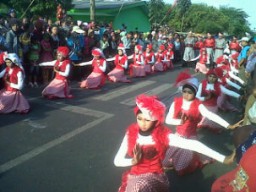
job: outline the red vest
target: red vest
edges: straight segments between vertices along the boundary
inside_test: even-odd
[[[12,69],[12,73],[11,74],[9,73],[11,69],[12,68],[7,67],[6,70],[4,77],[4,79],[8,80],[10,83],[17,84],[18,82],[18,78],[17,74],[20,72],[23,73],[22,69],[20,67],[16,66],[15,65]],[[19,90],[12,87],[10,87],[10,85],[6,83],[5,85],[5,89],[8,91],[14,91],[12,92]]]
[[[164,52],[160,53],[158,52],[156,56],[156,61],[159,62],[163,62],[161,61],[165,59],[165,55]]]
[[[93,70],[93,72],[98,73],[104,73],[104,71],[103,71],[98,67],[103,66],[103,64],[105,61],[105,59],[101,58],[98,60],[94,59],[92,62]]]
[[[214,90],[206,90],[206,89],[208,82],[207,80],[203,80],[202,83],[202,96],[207,96],[211,91],[212,95],[211,99],[209,99],[205,101],[203,101],[203,104],[206,106],[216,106],[217,104],[217,99],[220,94],[221,94],[221,90],[220,85],[222,85],[218,82],[217,81],[214,85]]]
[[[195,44],[194,48],[196,49],[200,49],[199,50],[204,47],[204,42],[202,41],[197,41]]]
[[[122,65],[124,65],[125,64],[127,60],[127,56],[125,55],[121,56],[117,55],[115,57],[115,62],[114,62],[115,64],[115,68],[119,69],[123,69]]]
[[[55,68],[61,72],[65,72],[67,65],[70,65],[70,60],[65,60],[61,62],[57,61],[54,66]],[[64,80],[68,77],[63,76],[58,73],[57,72],[55,78],[60,80]]]
[[[201,103],[198,99],[194,99],[191,104],[189,110],[186,111],[182,109],[183,99],[182,97],[178,98],[175,98],[174,101],[174,118],[179,119],[180,119],[182,114],[186,116],[187,118],[183,125],[181,125],[177,126],[176,131],[178,134],[187,138],[189,138],[192,136],[196,136],[197,134],[196,130],[197,126],[197,125],[201,120],[202,117],[200,113],[198,108]]]
[[[234,50],[238,52],[242,51],[241,50],[241,48],[238,42],[231,41],[233,42],[230,42],[229,46],[230,50]]]
[[[142,62],[142,59],[143,55],[141,54],[137,54],[139,55],[134,54],[133,57],[133,61],[135,65],[141,65],[136,62]]]
[[[145,64],[147,64],[152,61],[152,57],[154,57],[154,53],[152,52],[148,53],[146,52],[145,51],[143,55],[145,59]]]
[[[206,54],[202,54],[202,51],[200,54],[199,63],[204,64],[208,63],[207,62],[207,52]]]
[[[171,51],[166,50],[166,53],[165,51],[166,58],[167,60],[171,60],[172,56],[173,58],[174,53],[171,49]]]
[[[215,46],[215,40],[213,38],[207,39],[209,38],[205,39],[205,42],[204,43],[206,48],[214,48]]]
[[[162,165],[162,161],[164,158],[166,151],[169,146],[169,142],[168,135],[169,135],[171,131],[167,128],[161,125],[160,126],[156,126],[151,134],[155,143],[154,145],[148,145],[142,146],[142,158],[140,162],[136,165],[132,166],[130,173],[134,174],[155,173],[163,173]],[[139,128],[137,124],[134,124],[129,127],[127,131],[128,139],[128,156],[133,157],[133,150],[136,144],[139,132]]]

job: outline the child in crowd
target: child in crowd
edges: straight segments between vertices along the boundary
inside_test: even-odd
[[[31,40],[30,50],[28,54],[28,58],[30,66],[29,73],[29,86],[32,87],[38,88],[38,82],[40,74],[39,62],[41,48],[40,44],[35,36],[33,36],[32,35]]]
[[[51,46],[50,39],[50,35],[49,33],[45,33],[41,42],[40,41],[41,47],[40,62],[47,62],[52,61],[54,60],[53,55],[53,50]],[[49,81],[52,77],[52,67],[48,67],[46,66],[44,67],[43,67],[42,71],[43,83],[48,83]]]

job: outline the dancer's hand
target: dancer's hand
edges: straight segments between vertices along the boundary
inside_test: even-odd
[[[138,164],[141,159],[142,155],[142,153],[141,146],[138,144],[136,144],[133,150],[133,154],[134,156],[132,160],[132,164],[134,165]]]
[[[181,125],[185,123],[186,122],[188,118],[187,115],[186,115],[183,113],[182,112],[181,119]]]
[[[225,157],[223,164],[224,164],[228,165],[233,163],[236,155],[236,151],[234,149],[232,153],[232,154],[228,156]]]
[[[244,119],[243,119],[238,122],[232,125],[230,125],[229,124],[228,129],[232,129],[232,130],[237,128],[238,127],[242,126],[241,125],[242,122],[243,124]]]

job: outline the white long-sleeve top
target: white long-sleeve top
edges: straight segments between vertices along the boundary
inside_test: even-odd
[[[222,85],[220,85],[221,92],[225,94],[235,98],[239,98],[240,96],[241,95],[237,93],[226,88]],[[205,101],[205,97],[201,96],[202,94],[202,83],[200,83],[196,96],[196,98],[197,98],[202,101]],[[207,83],[206,88],[206,90],[210,90],[208,91],[214,90],[214,84]]]
[[[203,104],[200,104],[198,108],[199,111],[201,115],[215,122],[225,128],[227,128],[230,124],[219,116],[217,114],[213,113],[206,108]],[[175,100],[171,105],[168,113],[165,120],[166,124],[175,125],[181,125],[181,119],[178,119],[174,118],[174,112]],[[183,99],[182,106],[181,108],[186,111],[189,110],[191,105],[193,101],[187,101]]]
[[[1,78],[5,75],[6,69],[5,69],[1,71],[0,74],[0,78]]]
[[[107,64],[106,63],[106,59],[100,67],[99,65],[99,69],[104,72],[106,71]]]
[[[17,78],[18,78],[17,84],[13,83],[10,83],[10,87],[20,90],[23,88],[24,82],[24,77],[22,72],[20,70],[17,74]],[[9,75],[11,75],[13,71],[13,69],[10,69],[9,71]]]
[[[172,146],[194,151],[203,154],[212,158],[215,159],[220,162],[224,162],[225,156],[213,150],[202,143],[196,140],[192,140],[183,138],[177,135],[171,133],[168,135],[169,141],[169,146],[172,147]],[[132,166],[132,158],[126,158],[126,156],[128,149],[128,137],[126,134],[117,153],[114,159],[114,162],[115,166],[119,167],[123,167]],[[136,143],[142,146],[143,145],[150,145],[155,144],[155,143],[151,135],[147,136],[143,136],[139,134],[138,133],[138,137]]]
[[[59,71],[61,72],[57,72],[62,76],[67,77],[69,75],[71,67],[70,68],[70,64],[69,63],[66,67],[65,71],[63,72]],[[58,60],[52,60],[54,61],[40,63],[39,66],[54,66],[57,61]],[[59,66],[63,65],[62,64],[62,63],[61,61]]]
[[[152,55],[151,59],[152,60],[147,63],[151,65],[155,63],[155,55]],[[152,53],[146,53],[146,57],[150,55]]]
[[[230,71],[229,70],[228,74],[231,78],[237,81],[243,85],[246,83],[239,77]]]
[[[54,66],[57,61],[58,60],[52,60],[54,61],[44,62],[39,64],[39,66]]]
[[[67,77],[68,77],[68,76],[70,72],[70,64],[66,65],[66,68],[64,72],[59,71],[58,73],[62,76]],[[60,63],[60,65],[61,65],[61,64]]]
[[[237,84],[231,81],[230,79],[226,78],[226,80],[227,84],[237,89],[238,90],[242,89],[240,88],[242,87]]]

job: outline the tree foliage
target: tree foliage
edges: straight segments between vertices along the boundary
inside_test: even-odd
[[[64,9],[67,10],[71,9],[73,7],[72,5],[72,1],[70,0],[1,0],[3,1],[3,3],[12,8],[16,8],[15,9],[21,16],[26,10],[26,15],[38,15],[51,17],[55,17],[56,13],[56,9],[59,3],[60,4],[61,4]],[[29,6],[29,10],[28,8]]]
[[[170,26],[176,30],[190,31],[191,30],[198,33],[205,33],[209,32],[213,33],[224,32],[231,34],[242,35],[246,31],[250,31],[249,25],[247,21],[248,15],[242,10],[231,7],[221,7],[220,9],[210,6],[205,5],[207,4],[193,4],[187,9],[183,20],[180,12],[181,10],[177,4],[177,9],[173,12],[168,22],[169,26]],[[182,28],[180,27],[182,23]]]
[[[151,24],[155,24],[160,23],[164,15],[165,2],[164,4],[163,0],[150,0],[149,5],[148,3],[149,11],[149,19]]]

